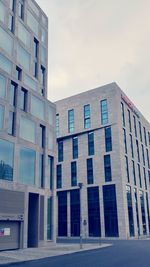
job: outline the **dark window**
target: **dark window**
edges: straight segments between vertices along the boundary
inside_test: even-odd
[[[104,168],[105,178],[105,182],[108,182],[112,180],[111,165],[111,160],[110,155],[105,155],[104,158]]]
[[[41,154],[39,156],[39,185],[42,189],[44,186],[44,156],[45,155]]]
[[[94,132],[90,132],[89,134],[88,132],[88,155],[91,156],[89,155],[94,155]]]
[[[88,104],[89,105],[85,105],[84,108],[84,127],[85,129],[90,128],[90,123],[91,125],[90,120],[90,105]]]
[[[18,14],[21,19],[24,20],[24,0],[19,0],[18,7]]]
[[[74,110],[72,109],[73,110],[69,110],[68,113],[68,132],[70,133],[74,132]]]
[[[78,138],[77,137],[73,137],[72,140],[72,153],[73,159],[77,159],[78,157]]]
[[[71,213],[71,236],[80,236],[80,193],[78,189],[76,190],[71,190],[70,193],[70,197]]]
[[[130,110],[128,110],[128,114],[129,128],[130,132],[132,132],[131,118]]]
[[[48,156],[48,185],[49,189],[53,189],[53,170],[54,158],[52,156]]]
[[[135,166],[133,159],[132,161],[132,168],[133,174],[134,184],[136,187],[136,179]]]
[[[28,91],[26,89],[22,88],[21,87],[20,96],[20,107],[23,111],[27,111],[27,107],[28,95]]]
[[[64,192],[60,192],[56,193],[58,194],[58,236],[67,236],[67,193],[66,191]]]
[[[142,143],[142,135],[141,122],[139,120],[139,129],[140,139]]]
[[[10,93],[10,97],[9,101],[10,105],[15,106],[16,106],[17,98],[17,85],[15,83],[11,82]]]
[[[122,122],[124,128],[125,126],[125,114],[124,109],[124,105],[121,101],[121,105],[122,117]]]
[[[140,166],[141,165],[137,164],[138,169],[139,183],[139,184],[142,189],[142,184],[141,175],[141,171]]]
[[[133,116],[134,122],[134,127],[135,137],[137,137],[137,131],[136,120],[135,116]]]
[[[145,190],[147,190],[147,184],[146,171],[144,167],[143,169],[144,180],[145,186]]]
[[[8,130],[8,134],[13,135],[15,134],[15,113],[11,111],[9,113],[9,123]]]
[[[61,188],[62,186],[62,167],[59,163],[59,165],[57,165],[56,169],[57,183],[57,189]]]
[[[100,217],[100,212],[99,191],[99,187],[92,187],[87,189],[88,205],[88,220],[89,232],[89,236],[100,237],[101,235]]]
[[[62,162],[63,160],[63,141],[61,140],[62,141],[58,141],[58,162]]]
[[[105,144],[106,152],[108,152],[112,151],[112,142],[111,131],[111,127],[106,127],[105,130]]]
[[[104,213],[105,231],[105,236],[108,237],[117,237],[119,236],[118,227],[118,222],[117,209],[116,196],[116,192],[115,185],[107,185],[103,186],[103,195],[104,209]]]
[[[144,138],[146,147],[147,146],[147,142],[146,129],[147,128],[143,127],[144,133]]]
[[[71,186],[77,186],[77,167],[76,162],[71,162]]]
[[[138,189],[134,188],[134,199],[136,211],[136,217],[137,221],[138,235],[140,235],[140,230],[139,217],[138,204],[137,194],[137,190]]]
[[[150,169],[150,162],[149,157],[149,153],[148,149],[146,149],[147,161],[148,168]]]
[[[16,67],[16,79],[21,81],[22,79],[22,71],[17,65]]]
[[[145,167],[145,157],[144,148],[143,144],[141,144],[142,152],[143,164]]]
[[[39,142],[40,147],[44,148],[45,146],[45,126],[41,125],[40,124],[39,131],[40,129],[40,134],[39,138],[40,144]]]
[[[147,234],[146,225],[146,218],[145,211],[144,196],[144,192],[142,191],[140,191],[140,198],[141,208],[142,220],[143,230],[143,234],[146,235]]]
[[[146,203],[147,209],[148,221],[149,231],[150,233],[150,217],[149,206],[149,202],[148,193],[146,191]]]
[[[89,184],[93,184],[93,162],[92,157],[91,159],[87,159],[87,183]]]
[[[38,61],[39,47],[39,43],[37,39],[35,37],[34,39],[34,64],[33,62],[34,70],[34,77],[37,78],[38,76]]]
[[[105,99],[100,102],[101,110],[101,124],[103,125],[108,123],[108,110],[107,103],[107,99]]]
[[[125,152],[127,155],[127,148],[126,135],[126,131],[123,127],[123,131],[124,143]]]
[[[128,211],[129,228],[129,230],[130,236],[134,236],[134,225],[133,214],[132,201],[131,188],[130,186],[126,186],[127,201]]]
[[[130,133],[130,142],[131,152],[132,158],[134,158],[134,154],[133,143],[132,135]]]
[[[53,209],[52,204],[52,197],[49,197],[47,200],[47,240],[52,240],[52,216],[53,212],[52,214]]]
[[[46,79],[45,76],[46,72],[45,68],[41,65],[41,82],[43,90],[45,87],[45,83]],[[41,92],[43,92],[42,95],[44,95],[44,90]]]
[[[138,162],[140,162],[140,157],[139,144],[137,139],[136,141],[136,146],[137,152]]]
[[[150,147],[150,132],[148,132],[148,137],[149,145]]]
[[[125,160],[126,172],[126,182],[129,183],[130,182],[129,171],[128,158],[129,157],[125,156]]]
[[[14,12],[15,6],[15,0],[9,0],[9,5],[10,9]]]
[[[14,33],[14,16],[11,14],[9,14],[8,27],[9,30],[13,33]]]

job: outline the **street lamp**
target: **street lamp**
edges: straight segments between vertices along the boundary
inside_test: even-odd
[[[84,248],[83,247],[82,232],[82,215],[81,210],[82,204],[81,206],[82,203],[81,190],[83,186],[83,183],[78,183],[80,195],[80,249]]]

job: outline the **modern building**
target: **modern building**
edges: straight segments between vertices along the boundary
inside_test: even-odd
[[[58,153],[56,170],[57,196],[57,234],[59,238],[74,238],[81,235],[85,238],[98,237],[107,238],[114,237],[125,239],[132,237],[147,236],[150,234],[150,189],[150,124],[119,87],[115,82],[74,96],[56,102],[57,111],[56,120],[57,143]]]
[[[53,240],[55,236],[51,233],[54,228],[53,219],[53,186],[55,146],[55,105],[47,100],[47,81],[48,35],[48,19],[44,13],[34,0],[1,0],[0,3],[0,250],[44,246],[47,240]]]

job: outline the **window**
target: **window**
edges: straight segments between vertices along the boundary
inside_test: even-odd
[[[70,200],[71,212],[70,216],[71,214],[71,236],[80,236],[80,192],[77,188],[76,190],[71,190],[70,193]]]
[[[100,215],[99,194],[99,187],[91,187],[87,188],[87,192],[88,206],[88,217],[89,235],[91,237],[100,237],[101,235]]]
[[[4,108],[1,104],[0,107],[0,129],[4,128],[3,127],[4,121]]]
[[[73,110],[69,110],[68,113],[68,132],[70,133],[74,132],[74,110],[72,109]]]
[[[145,157],[144,148],[143,144],[141,144],[142,152],[143,164],[145,167]]]
[[[89,159],[87,159],[87,183],[89,184],[93,184],[93,159],[91,158]]]
[[[11,82],[10,92],[9,90],[10,96],[9,101],[10,105],[15,106],[16,106],[17,94],[17,85],[15,83]]]
[[[94,155],[94,132],[89,132],[88,135],[88,154],[89,156]]]
[[[129,230],[130,236],[134,236],[134,222],[133,215],[132,200],[131,188],[130,186],[126,186],[127,203],[128,209],[128,214],[129,226]]]
[[[105,236],[108,237],[117,237],[119,236],[118,227],[118,222],[117,209],[116,194],[116,190],[115,185],[107,185],[103,186],[103,196],[104,210],[104,214],[105,232]]]
[[[148,219],[149,233],[150,231],[150,218],[149,205],[149,201],[148,192],[146,192],[146,201],[147,211]]]
[[[59,114],[56,114],[56,135],[58,138],[59,134]]]
[[[13,135],[15,134],[15,113],[11,111],[9,113],[9,121],[8,130],[8,134]]]
[[[128,184],[130,182],[129,171],[128,158],[129,157],[125,156],[125,160],[126,174],[126,180]]]
[[[35,185],[35,168],[36,156],[36,152],[34,150],[27,148],[21,147],[20,152],[20,158],[19,156],[20,161],[20,165],[19,174],[18,178],[19,178],[18,182],[24,184],[31,185]]]
[[[133,159],[132,161],[132,170],[133,174],[134,184],[136,187],[136,179],[135,166]]]
[[[14,11],[15,5],[15,1],[13,0],[9,0],[9,8],[13,11]]]
[[[60,192],[56,193],[58,194],[58,236],[67,236],[67,222],[68,224],[67,219],[67,193],[65,190],[64,192]]]
[[[140,166],[141,165],[137,164],[138,169],[139,183],[139,184],[142,189],[142,184],[141,175],[141,171]]]
[[[77,186],[77,167],[76,162],[71,162],[71,186]]]
[[[124,105],[121,101],[121,105],[122,117],[122,122],[124,128],[125,126],[125,114],[124,109]]]
[[[137,137],[137,131],[136,120],[135,116],[133,116],[134,122],[134,129],[135,137]]]
[[[29,48],[30,50],[31,44],[31,35],[30,33],[20,21],[18,21],[18,33],[17,31],[18,37],[28,50]]]
[[[5,55],[0,54],[0,67],[1,69],[9,74],[11,74],[12,70],[12,63],[9,59],[4,56]]]
[[[21,81],[22,79],[22,71],[17,65],[16,68],[16,79],[17,79]]]
[[[47,240],[51,240],[52,238],[52,197],[49,197],[47,200]]]
[[[61,140],[62,141],[58,141],[58,162],[62,162],[63,160],[63,141]]]
[[[105,155],[104,158],[104,168],[105,178],[105,182],[108,182],[112,180],[111,165],[111,160],[110,155]]]
[[[14,16],[11,14],[9,14],[8,21],[8,28],[13,34],[14,32]]]
[[[150,147],[150,132],[148,132],[148,137],[149,145]]]
[[[24,69],[29,72],[30,70],[30,55],[23,47],[18,44],[17,47],[17,60],[20,65],[23,66]]]
[[[24,20],[24,0],[19,0],[18,7],[18,14],[21,19]]]
[[[137,152],[138,162],[140,162],[140,156],[139,145],[138,140],[136,140],[136,144]]]
[[[126,135],[126,131],[123,127],[123,132],[124,142],[125,154],[127,154],[127,148]]]
[[[134,158],[134,154],[133,145],[133,141],[131,133],[130,136],[130,140],[131,154],[132,158]]]
[[[44,187],[44,155],[43,154],[39,154],[39,187],[42,188]]]
[[[137,194],[137,190],[138,189],[134,188],[134,199],[136,211],[136,217],[137,221],[138,235],[140,235],[140,228],[139,217],[138,204]]]
[[[145,168],[143,166],[143,170],[144,180],[145,186],[145,190],[147,190],[147,181]]]
[[[44,90],[45,86],[45,80],[46,80],[45,76],[45,72],[46,72],[44,67],[42,65],[41,68],[41,83]]]
[[[131,118],[130,110],[128,110],[128,115],[129,127],[129,131],[132,132]]]
[[[145,146],[147,146],[147,142],[146,129],[147,128],[143,127],[144,133]]]
[[[35,137],[36,133],[35,122],[34,122],[27,118],[23,116],[21,116],[20,119],[20,136],[21,138],[30,142],[34,143],[36,142]]]
[[[105,146],[106,152],[108,152],[112,151],[112,142],[111,131],[111,127],[106,127],[105,130]]]
[[[26,74],[24,74],[24,82],[26,85],[28,87],[35,91],[37,91],[38,87],[38,85],[36,81]]]
[[[33,32],[33,34],[34,32],[36,36],[38,36],[39,30],[39,24],[35,17],[33,16],[29,10],[27,10],[27,24],[29,27]],[[31,2],[33,1],[30,1],[27,3]]]
[[[142,220],[143,230],[143,234],[146,235],[147,234],[146,225],[146,218],[145,211],[144,196],[144,192],[140,190],[139,192],[140,194],[140,200],[141,208]]]
[[[88,104],[89,105],[85,105],[84,108],[84,127],[85,129],[90,128],[90,105]]]
[[[4,24],[5,20],[6,13],[5,10],[6,10],[4,5],[0,0],[0,22],[1,20]]]
[[[34,69],[33,74],[35,78],[38,78],[38,59],[39,47],[39,43],[37,39],[35,37],[34,39],[34,60],[33,58],[34,63],[33,61]]]
[[[77,159],[78,157],[78,138],[77,137],[73,137],[72,140],[72,153],[73,159]]]
[[[108,113],[107,100],[105,100],[107,99],[103,100],[99,103],[101,103],[101,124],[103,125],[108,123]]]
[[[139,128],[140,140],[142,143],[142,135],[141,122],[139,120]]]
[[[27,111],[28,97],[28,91],[26,89],[22,88],[21,87],[20,96],[20,108],[24,111],[26,112]]]
[[[44,148],[45,146],[45,126],[41,125],[40,125],[39,129],[40,135],[39,136],[39,140],[40,142],[39,143],[40,147]]]
[[[0,96],[1,98],[5,98],[6,94],[6,78],[0,74]]]
[[[1,27],[0,28],[0,47],[10,56],[12,56],[13,52],[13,42],[14,42],[12,37]]]
[[[53,166],[54,158],[52,156],[48,156],[48,187],[49,189],[53,189]]]
[[[0,179],[5,180],[13,181],[13,176],[14,158],[14,144],[10,142],[0,139]]]
[[[34,96],[31,96],[31,114],[38,118],[42,120],[44,120],[45,117],[45,113],[44,102],[38,98]]]
[[[149,157],[149,153],[148,149],[146,149],[147,161],[148,168],[150,169],[150,162]]]
[[[61,164],[60,164],[56,166],[56,170],[57,180],[57,189],[61,188],[62,186],[62,168]]]

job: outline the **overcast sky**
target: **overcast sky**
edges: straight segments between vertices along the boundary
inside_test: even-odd
[[[115,81],[146,117],[150,122],[150,12],[150,0],[37,0],[37,2],[47,15],[49,19],[49,79],[48,83],[49,91],[48,98],[52,101],[54,101]]]

